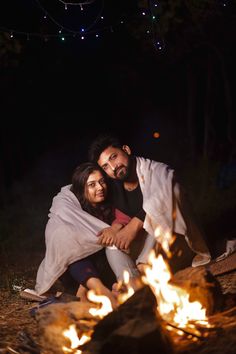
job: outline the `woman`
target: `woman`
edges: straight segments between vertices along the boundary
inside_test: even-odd
[[[75,169],[72,178],[72,183],[71,190],[77,198],[83,210],[95,217],[105,222],[110,225],[114,221],[115,213],[108,201],[108,191],[106,177],[103,171],[96,165],[92,163],[83,163]],[[85,289],[94,289],[97,293],[106,295],[114,302],[113,296],[107,286],[109,286],[110,270],[107,266],[107,260],[103,249],[83,259],[75,262],[68,266],[68,269],[61,278],[62,282],[66,288],[74,283],[80,284],[76,295],[84,298]],[[111,228],[114,232],[118,231],[123,225],[116,220]],[[104,241],[108,244],[112,242],[111,238]],[[106,277],[104,275],[104,282],[100,279],[105,271]]]
[[[115,232],[124,226],[116,220],[113,225],[109,227],[115,217],[113,208],[107,203],[107,184],[103,172],[96,164],[90,163],[84,163],[77,167],[74,172],[72,178],[72,185],[65,186],[61,190],[53,199],[45,232],[46,250],[45,257],[39,267],[37,274],[36,284],[34,294],[41,296],[48,291],[57,279],[61,279],[67,291],[73,289],[75,294],[83,298],[85,289],[94,289],[97,293],[105,295],[109,297],[114,308],[116,305],[116,300],[109,288],[102,281],[96,263],[96,259],[100,254],[103,247],[98,241],[98,235],[101,229],[107,228]],[[114,247],[109,250],[120,264],[119,269],[115,275],[118,280],[121,279],[121,273],[124,269],[128,270],[131,277],[136,277],[138,272],[133,262],[128,255]],[[109,240],[104,241],[107,245],[112,243],[111,237],[109,231]]]

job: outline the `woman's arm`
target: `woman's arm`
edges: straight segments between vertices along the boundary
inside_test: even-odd
[[[114,223],[109,227],[101,230],[97,235],[99,238],[99,239],[98,243],[103,245],[106,246],[112,246],[114,243],[116,238],[116,234],[124,227],[124,225],[119,223]]]

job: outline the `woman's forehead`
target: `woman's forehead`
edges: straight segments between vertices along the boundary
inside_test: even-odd
[[[96,170],[91,173],[90,174],[88,178],[87,182],[91,182],[92,181],[97,180],[103,177],[102,173],[100,172],[102,171]]]

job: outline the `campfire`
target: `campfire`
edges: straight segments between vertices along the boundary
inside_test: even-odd
[[[124,284],[120,284],[122,291],[118,297],[119,307],[113,311],[109,299],[105,296],[96,295],[93,291],[88,291],[88,303],[72,302],[65,304],[54,304],[38,311],[37,318],[41,334],[41,346],[51,353],[98,354],[135,353],[144,353],[142,352],[168,354],[197,345],[201,347],[204,341],[214,338],[219,330],[219,313],[225,301],[218,282],[204,267],[187,269],[180,272],[178,276],[173,276],[167,262],[170,255],[169,246],[173,240],[168,233],[162,240],[162,247],[165,251],[166,257],[154,251],[150,253],[148,264],[142,277],[143,286],[135,292],[129,283],[128,273],[124,273]],[[233,310],[220,313],[228,327],[232,324],[231,315]],[[160,233],[157,229],[157,237],[160,241]]]

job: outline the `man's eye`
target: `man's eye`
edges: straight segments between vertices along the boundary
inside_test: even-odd
[[[115,154],[111,156],[111,160],[114,160],[116,158],[116,154]]]

